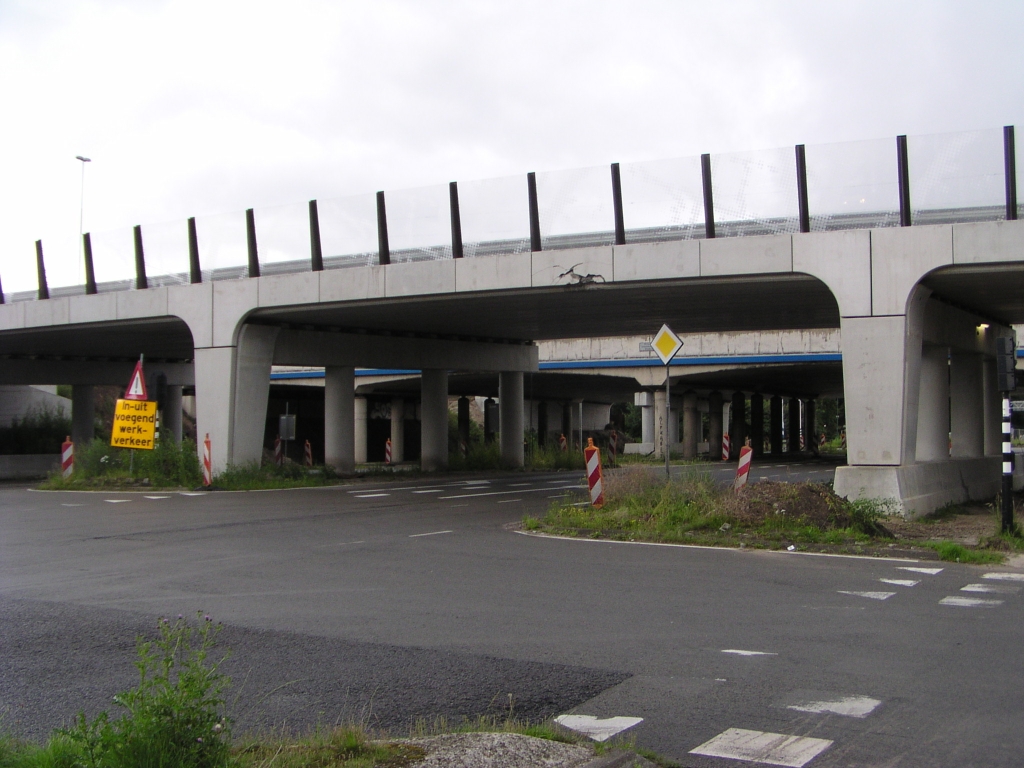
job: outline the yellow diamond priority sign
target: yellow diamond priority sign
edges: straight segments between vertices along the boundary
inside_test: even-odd
[[[668,365],[672,359],[683,345],[683,343],[679,338],[667,325],[663,325],[652,341],[652,348],[661,360],[663,364]]]

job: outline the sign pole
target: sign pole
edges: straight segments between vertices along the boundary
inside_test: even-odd
[[[667,476],[670,480],[670,430],[669,426],[671,411],[670,388],[670,369],[668,361],[665,366],[666,374],[666,393],[664,438],[665,466]]]
[[[1011,407],[1009,393],[1004,391],[1002,403],[1002,453],[1001,520],[1001,532],[1006,533],[1012,532],[1014,527],[1013,492],[1013,463],[1012,440]]]

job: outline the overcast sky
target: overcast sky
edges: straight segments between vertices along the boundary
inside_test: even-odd
[[[964,130],[1024,123],[1024,3],[1014,2],[555,2],[225,2],[206,0],[63,2],[0,0],[0,148],[0,279],[6,292],[35,288],[33,241],[43,239],[52,285],[77,282],[81,154],[92,158],[85,175],[85,230],[93,232],[290,202],[544,170],[730,151]]]

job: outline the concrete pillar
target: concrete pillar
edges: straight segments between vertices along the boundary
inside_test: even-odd
[[[77,449],[83,448],[91,442],[94,436],[95,409],[94,404],[94,389],[92,385],[72,385],[72,429],[71,438]]]
[[[679,426],[680,416],[678,407],[670,407],[668,426],[668,439],[670,448],[680,443],[680,433]]]
[[[771,454],[776,455],[781,454],[783,449],[782,428],[782,398],[776,394],[770,401],[770,438]]]
[[[457,407],[458,429],[460,444],[460,451],[463,447],[468,451],[470,436],[470,402],[468,397],[463,396],[458,399]]]
[[[654,398],[652,392],[639,392],[634,394],[634,405],[641,407],[641,442],[649,446],[653,447],[655,440],[655,425]]]
[[[980,355],[954,353],[950,361],[950,423],[951,443],[950,456],[955,457],[982,457],[985,453],[985,430],[983,384],[983,364],[984,358]]]
[[[984,456],[1001,456],[1002,450],[1001,398],[996,379],[997,372],[995,359],[986,357],[983,361],[982,367],[983,383],[983,406]]]
[[[495,423],[495,412],[496,404],[493,398],[488,397],[484,403],[484,431],[485,443],[489,443],[493,442],[497,426]]]
[[[669,431],[666,413],[666,392],[662,389],[654,390],[654,407],[653,405],[655,427],[654,432],[654,454],[659,457],[664,457],[668,449],[667,442],[669,439]]]
[[[368,406],[366,397],[357,397],[354,400],[354,451],[353,456],[355,464],[365,464],[367,461],[367,415]]]
[[[788,400],[788,448],[790,453],[797,453],[800,449],[801,407],[800,399],[791,396]]]
[[[733,393],[730,426],[730,459],[737,459],[746,435],[746,398],[742,391],[737,390]]]
[[[448,465],[448,372],[444,370],[422,370],[421,381],[421,468],[425,471],[437,471],[446,469]]]
[[[398,397],[392,398],[391,409],[391,428],[390,432],[391,448],[391,458],[393,465],[404,461],[404,400]]]
[[[355,426],[354,367],[327,366],[325,370],[324,418],[325,438],[325,464],[334,467],[338,472],[349,473],[354,472],[355,462]],[[365,431],[365,412],[363,426]]]
[[[686,391],[683,396],[683,423],[682,452],[683,458],[691,459],[696,457],[701,423],[697,405],[697,394],[692,391]]]
[[[544,448],[548,443],[548,433],[549,429],[548,422],[548,403],[545,401],[540,401],[537,406],[537,443],[539,447]]]
[[[809,398],[804,403],[804,424],[805,444],[808,450],[817,453],[819,449],[819,434],[816,429],[816,404],[814,399]]]
[[[524,428],[524,389],[522,372],[499,372],[499,401],[500,445],[502,464],[513,467],[522,467],[524,463],[524,448],[523,444]]]
[[[709,457],[711,461],[721,461],[721,455],[723,432],[723,399],[721,393],[713,390],[708,396],[709,436]]]
[[[182,438],[182,385],[166,385],[165,398],[163,406],[163,421],[161,429],[176,445],[180,445]]]
[[[916,447],[916,461],[933,461],[949,459],[949,371],[948,348],[928,345],[924,347],[921,354]]]
[[[211,461],[214,474],[221,472],[229,465],[257,464],[261,462],[266,418],[271,366],[278,329],[270,326],[244,325],[238,330],[236,346],[196,348],[194,359],[198,448],[201,461],[204,437],[208,433],[211,439]]]
[[[760,393],[752,393],[750,401],[750,435],[752,451],[754,457],[761,457],[764,452],[764,425],[763,398]]]

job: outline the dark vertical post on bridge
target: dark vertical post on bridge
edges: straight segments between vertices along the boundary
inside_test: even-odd
[[[528,187],[531,251],[538,252],[542,250],[538,200],[535,172],[528,172],[527,177]]]
[[[810,232],[808,195],[805,145],[801,144],[795,146],[796,172],[799,218],[799,232],[804,233]]]
[[[254,212],[251,208],[246,210],[246,224],[248,256],[248,276],[252,278],[256,278],[260,277],[260,266],[258,256],[258,251],[254,216]]]
[[[188,219],[188,239],[190,284],[202,283],[202,276],[199,256],[196,225],[194,216]]]
[[[95,277],[94,265],[90,233],[83,233],[83,245],[85,276],[85,291],[87,295],[93,295],[97,293],[97,287]]]
[[[713,202],[713,188],[712,183],[711,160],[710,154],[701,154],[701,160],[705,221],[705,230],[707,238],[715,238],[715,222]]]
[[[35,244],[36,250],[37,274],[37,285],[38,283],[37,298],[40,300],[49,299],[49,293],[46,275],[43,253],[43,249],[41,240],[37,240]]]
[[[452,252],[453,258],[463,258],[464,253],[463,248],[461,221],[457,182],[453,181],[449,183],[450,199],[451,234]]]
[[[1004,169],[1006,204],[1006,220],[1014,220],[1018,219],[1017,211],[1018,205],[1017,200],[1014,126],[1004,126],[1003,132],[1004,136]]]
[[[311,271],[323,271],[323,260],[317,201],[315,199],[308,202],[310,234],[311,262]]]
[[[900,217],[900,226],[911,226],[911,206],[907,141],[907,135],[899,135],[897,139],[898,182]]]
[[[378,191],[376,194],[377,214],[379,265],[390,265],[390,252],[388,240],[388,232],[386,215],[385,196],[383,191]]]
[[[1013,463],[1011,411],[1010,395],[1016,387],[1016,341],[1013,336],[996,338],[997,378],[998,388],[1002,393],[1002,463],[1001,506],[1001,531],[1008,534],[1014,530],[1013,489]]]
[[[611,163],[611,174],[614,220],[614,245],[622,245],[626,244],[623,210],[621,184],[620,168],[619,163]]]
[[[0,281],[0,304],[4,304],[5,300],[2,285],[2,281]]]
[[[143,244],[141,225],[135,225],[133,229],[136,278],[135,283],[136,289],[140,290],[148,288],[148,283],[146,271]]]

